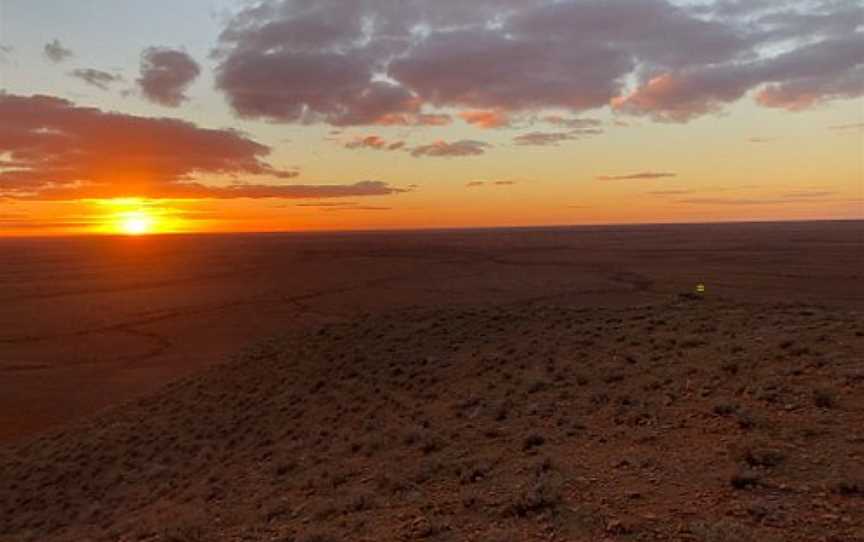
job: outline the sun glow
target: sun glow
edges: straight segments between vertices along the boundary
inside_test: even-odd
[[[149,214],[145,211],[123,212],[118,218],[117,226],[120,232],[129,235],[142,235],[155,232],[155,222],[154,217]]]
[[[110,199],[91,200],[90,204],[102,209],[94,212],[100,216],[99,225],[93,232],[115,235],[120,234],[130,236],[138,236],[173,233],[191,230],[189,222],[183,217],[193,211],[173,206],[170,200],[156,200],[141,198],[116,198]]]

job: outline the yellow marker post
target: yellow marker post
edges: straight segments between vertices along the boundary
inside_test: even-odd
[[[696,292],[700,294],[704,294],[706,290],[706,289],[705,285],[700,283],[696,287]]]

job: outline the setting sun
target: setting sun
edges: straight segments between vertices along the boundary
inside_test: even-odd
[[[119,224],[119,230],[128,235],[140,235],[152,233],[154,228],[154,218],[145,213],[140,212],[127,213],[120,217]]]

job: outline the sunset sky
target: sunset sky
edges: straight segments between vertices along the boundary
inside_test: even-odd
[[[864,218],[864,11],[861,0],[150,0],[0,0],[0,235],[465,227],[789,219]]]

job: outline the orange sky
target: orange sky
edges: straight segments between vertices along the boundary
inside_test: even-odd
[[[243,1],[194,0],[177,9],[201,22],[187,33],[167,0],[122,10],[110,0],[94,0],[87,11],[56,0],[39,3],[5,0],[0,22],[0,235],[327,230],[864,218],[864,32],[843,18],[855,3],[837,0],[818,7],[800,0],[769,8],[727,2],[548,0],[420,3],[359,2],[351,5],[325,0],[304,11],[295,0],[265,0],[266,9],[245,11]],[[90,24],[97,14],[106,24]]]

